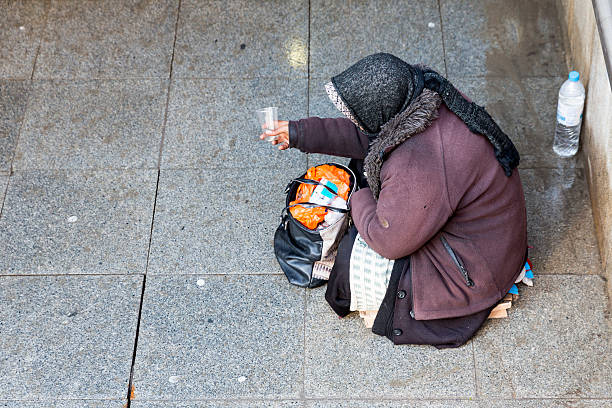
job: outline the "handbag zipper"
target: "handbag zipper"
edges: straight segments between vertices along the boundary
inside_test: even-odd
[[[462,262],[457,256],[445,238],[441,234],[440,238],[446,250],[460,271],[464,278],[466,285],[470,287],[474,286],[474,282],[472,280],[469,276],[468,272],[464,266]]]
[[[350,221],[350,200],[357,187],[357,180],[355,174],[351,169],[346,166],[333,162],[329,162],[328,165],[333,165],[340,168],[348,173],[352,178],[354,180],[352,189],[350,189],[348,198],[346,203],[347,209],[347,213],[349,217],[349,223]],[[297,226],[304,231],[312,234],[317,232],[307,228],[299,222],[296,222]],[[287,186],[285,194],[288,194],[292,184],[296,182],[296,179],[293,179]],[[287,210],[289,206],[289,199],[287,196],[286,202],[287,206],[285,209]],[[306,203],[299,203],[295,205],[308,204]]]

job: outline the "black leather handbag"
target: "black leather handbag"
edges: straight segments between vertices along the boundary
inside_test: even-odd
[[[350,177],[349,195],[346,209],[311,203],[304,203],[294,204],[306,207],[325,207],[345,214],[342,218],[323,230],[310,230],[294,218],[289,209],[293,206],[289,203],[294,201],[299,185],[303,183],[319,185],[319,182],[305,178],[306,173],[290,182],[286,188],[286,202],[281,217],[281,222],[274,235],[274,251],[279,264],[290,283],[302,287],[314,288],[322,285],[327,281],[325,273],[329,276],[339,242],[349,225],[350,199],[356,187],[355,176],[352,170],[345,166],[334,163],[326,163],[342,169],[349,173]]]

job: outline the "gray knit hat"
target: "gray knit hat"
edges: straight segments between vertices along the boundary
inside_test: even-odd
[[[390,120],[398,113],[406,109],[413,99],[415,85],[411,66],[402,60],[390,54],[380,53],[365,57],[343,72],[333,77],[331,81],[340,96],[360,126],[367,132],[372,134],[378,133],[383,125]]]

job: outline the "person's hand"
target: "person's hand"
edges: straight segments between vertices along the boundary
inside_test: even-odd
[[[264,140],[268,137],[272,136],[276,136],[276,139],[271,142],[274,145],[278,145],[278,150],[285,150],[289,148],[289,140],[288,121],[278,121],[278,127],[274,130],[267,130],[260,135],[260,139]]]

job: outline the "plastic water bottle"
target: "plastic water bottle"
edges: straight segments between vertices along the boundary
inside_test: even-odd
[[[562,85],[559,92],[557,112],[557,121],[553,146],[553,150],[560,156],[565,157],[570,157],[577,153],[579,146],[579,139],[585,96],[585,91],[584,87],[579,80],[579,73],[576,71],[571,71],[568,78]]]

